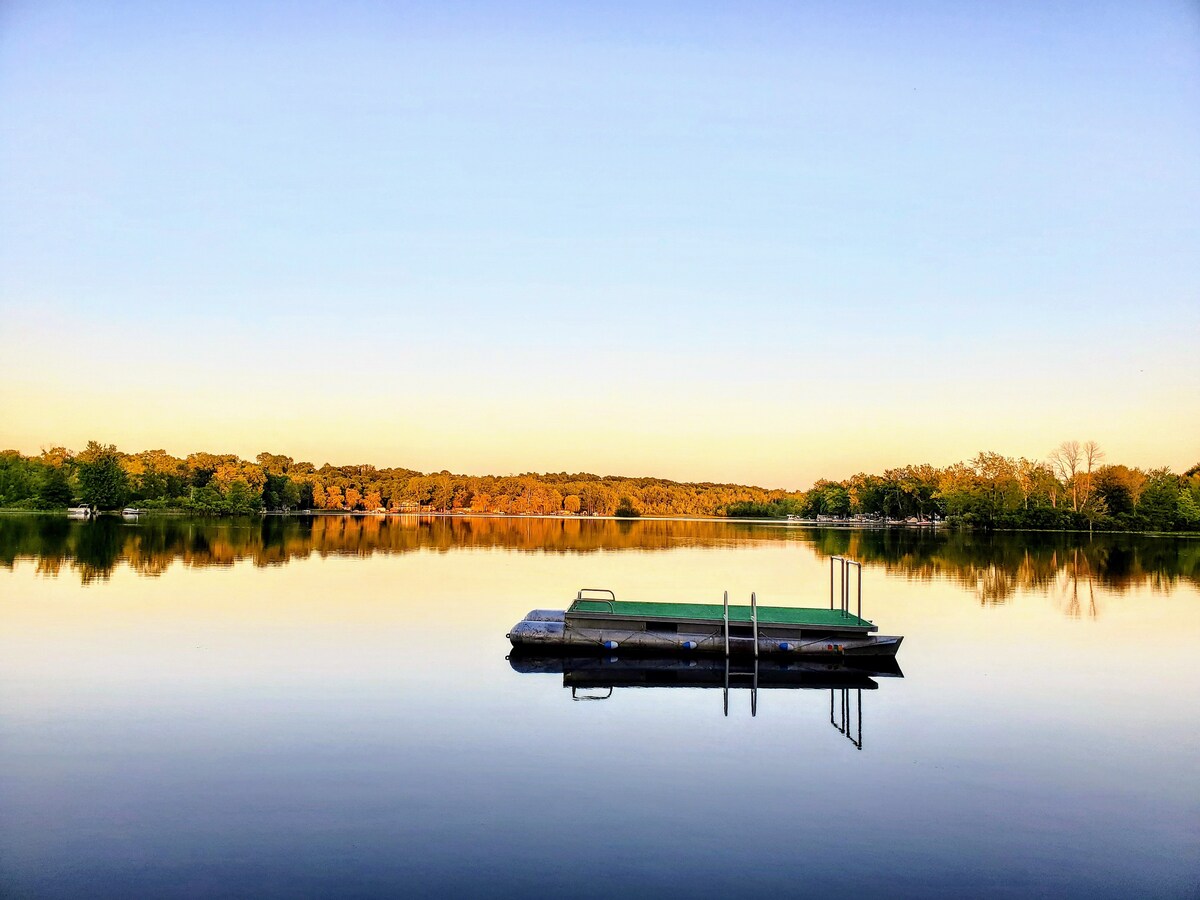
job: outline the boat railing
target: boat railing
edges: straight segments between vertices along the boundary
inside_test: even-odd
[[[831,556],[830,561],[830,610],[835,609],[835,562],[841,562],[840,591],[840,607],[843,615],[849,617],[850,595],[850,586],[848,576],[849,568],[857,567],[857,615],[861,620],[862,606],[862,563],[840,556]]]
[[[596,602],[604,602],[609,604],[609,613],[615,613],[615,605],[616,597],[614,591],[607,589],[601,589],[583,588],[578,590],[575,600],[576,603],[585,600],[590,600]],[[608,594],[611,599],[588,597],[584,597],[585,593],[603,593]]]

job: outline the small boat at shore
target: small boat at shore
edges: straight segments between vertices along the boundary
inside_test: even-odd
[[[730,605],[727,591],[722,604],[619,601],[609,589],[580,589],[567,610],[532,609],[506,636],[517,649],[570,648],[574,650],[608,651],[621,650],[656,653],[708,653],[730,655],[768,655],[832,657],[895,656],[904,637],[878,634],[878,626],[861,616],[861,564],[841,557],[832,557],[829,608],[758,606],[756,594],[751,594],[750,605]],[[849,567],[858,568],[858,613],[850,612]],[[834,602],[834,562],[841,562],[841,603]]]

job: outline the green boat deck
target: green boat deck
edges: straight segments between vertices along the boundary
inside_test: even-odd
[[[703,621],[723,621],[724,605],[711,604],[593,600],[583,599],[574,601],[567,611],[568,615],[578,613],[609,615],[625,618]],[[877,627],[867,620],[839,609],[760,606],[757,610],[759,625],[781,625],[820,628],[857,628],[873,630]],[[748,624],[752,622],[750,605],[732,605],[728,606],[731,623]]]

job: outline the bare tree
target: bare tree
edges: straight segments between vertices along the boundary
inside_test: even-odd
[[[1079,507],[1078,484],[1077,476],[1082,458],[1081,448],[1078,441],[1065,441],[1049,454],[1048,459],[1056,475],[1071,489],[1073,510],[1078,511]]]
[[[1086,503],[1091,494],[1092,488],[1092,477],[1094,470],[1106,455],[1095,440],[1089,440],[1082,445],[1082,452],[1086,467],[1086,476],[1083,501]]]

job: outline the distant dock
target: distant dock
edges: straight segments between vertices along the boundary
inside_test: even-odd
[[[811,526],[829,527],[864,528],[918,527],[933,528],[945,526],[946,520],[937,518],[923,519],[915,517],[896,519],[861,516],[843,517],[826,516],[806,517],[789,515],[786,519],[787,523]]]

